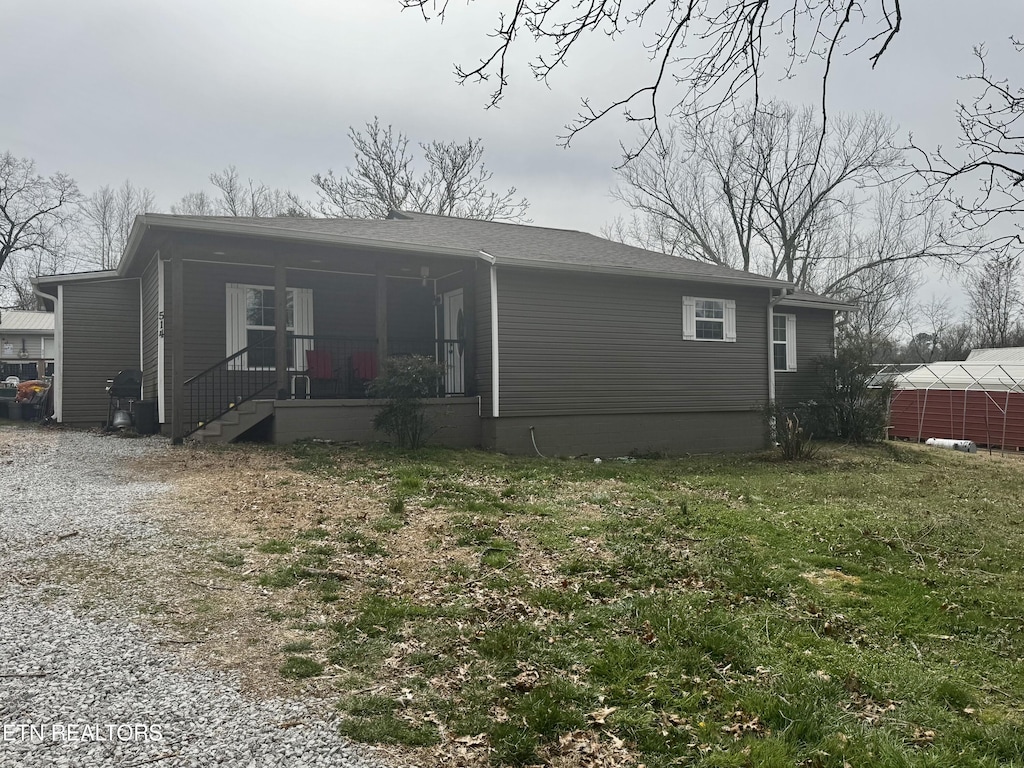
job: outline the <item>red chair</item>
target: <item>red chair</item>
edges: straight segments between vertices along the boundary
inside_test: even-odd
[[[306,351],[307,375],[310,380],[311,394],[323,393],[333,396],[337,394],[338,381],[333,368],[332,357],[330,351],[314,349]]]
[[[353,353],[350,359],[353,381],[358,384],[361,390],[359,394],[365,394],[365,385],[376,378],[378,374],[378,366],[376,352],[372,350],[360,350]]]

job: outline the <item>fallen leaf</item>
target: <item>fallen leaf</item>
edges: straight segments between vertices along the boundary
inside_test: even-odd
[[[605,724],[607,718],[613,713],[617,711],[617,707],[603,707],[587,714],[588,718],[595,724]]]

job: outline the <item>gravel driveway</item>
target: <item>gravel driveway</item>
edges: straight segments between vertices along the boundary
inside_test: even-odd
[[[382,766],[380,758],[339,738],[335,722],[304,702],[280,699],[256,700],[242,692],[237,675],[199,668],[163,644],[156,630],[137,625],[138,609],[103,594],[88,594],[90,581],[68,577],[67,564],[102,570],[124,556],[158,558],[170,548],[190,547],[147,518],[146,510],[171,489],[168,485],[134,478],[125,470],[128,461],[172,450],[161,438],[131,440],[85,433],[0,426],[0,727],[0,768],[29,768],[33,766],[282,766]]]

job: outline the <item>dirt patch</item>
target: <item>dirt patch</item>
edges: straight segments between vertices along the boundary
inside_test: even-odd
[[[802,573],[801,576],[808,581],[819,586],[853,586],[861,583],[861,578],[835,570],[824,570],[820,571]]]
[[[323,697],[336,693],[330,674],[296,683],[283,679],[278,670],[288,654],[284,649],[301,641],[311,645],[302,655],[322,656],[327,644],[326,629],[336,610],[322,604],[314,605],[302,589],[262,587],[259,577],[277,568],[276,555],[260,550],[260,542],[279,540],[286,543],[325,526],[328,536],[353,519],[365,519],[379,504],[379,490],[371,485],[334,482],[291,469],[291,460],[279,451],[256,448],[222,449],[185,446],[168,457],[138,461],[135,470],[174,484],[175,490],[152,509],[153,518],[176,536],[189,541],[189,548],[168,552],[162,563],[139,564],[137,576],[148,584],[153,621],[176,636],[168,643],[180,645],[183,652],[201,662],[238,672],[248,692],[260,695],[293,695],[299,692]],[[341,582],[349,581],[337,598],[340,606],[359,589],[364,563],[350,553],[341,553],[321,570],[336,572]]]
[[[167,552],[159,563],[126,563],[117,579],[149,580],[143,600],[151,621],[170,635],[167,642],[198,663],[239,672],[244,687],[254,695],[301,695],[329,706],[342,697],[369,696],[401,699],[407,682],[423,675],[414,659],[434,647],[406,634],[392,644],[372,679],[331,659],[338,638],[332,627],[352,625],[362,601],[374,598],[430,608],[449,606],[485,617],[489,625],[526,620],[542,633],[556,614],[525,599],[524,589],[580,593],[581,580],[593,577],[611,556],[598,530],[609,514],[605,506],[622,493],[621,481],[558,482],[550,497],[517,498],[517,503],[535,505],[542,520],[547,503],[571,508],[574,555],[595,569],[569,578],[558,570],[558,556],[525,532],[536,520],[500,512],[500,499],[519,491],[502,477],[466,472],[445,476],[454,488],[432,486],[428,477],[403,493],[399,478],[382,462],[360,463],[359,453],[335,452],[331,465],[312,472],[280,449],[254,446],[211,447],[185,446],[167,456],[139,461],[133,471],[174,484],[174,492],[151,510],[154,520],[188,544]],[[388,748],[401,764],[448,765],[488,765],[488,744],[441,729],[441,742],[434,746]],[[546,759],[556,765],[630,765],[633,758],[619,741],[576,733],[551,746]],[[522,585],[495,589],[481,580],[481,560],[489,551],[489,541],[499,557],[507,545]],[[454,702],[466,681],[462,667],[446,663],[429,680],[431,695]],[[296,682],[283,678],[279,668],[292,652],[324,663],[325,674]],[[470,658],[470,639],[479,628],[462,637],[449,637],[444,651],[450,659]],[[399,716],[412,726],[440,724],[427,714],[404,708]],[[477,514],[458,495],[499,501]],[[288,575],[297,573],[301,582],[289,587]],[[315,585],[330,582],[329,595]],[[501,576],[501,567],[484,570]],[[598,601],[583,592],[580,600]]]

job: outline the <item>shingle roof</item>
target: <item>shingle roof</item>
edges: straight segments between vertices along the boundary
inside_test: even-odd
[[[698,261],[645,250],[605,239],[584,232],[527,225],[446,217],[396,211],[386,220],[303,218],[186,217],[146,214],[144,223],[184,228],[215,229],[224,233],[253,234],[285,238],[293,234],[326,242],[361,242],[386,247],[390,245],[429,248],[467,257],[491,256],[496,264],[657,276],[706,281],[735,282],[779,288],[790,285],[782,281]]]
[[[854,303],[822,296],[804,291],[797,290],[788,294],[779,302],[779,306],[788,307],[831,308],[837,310],[854,310],[858,307]]]
[[[11,310],[5,310],[0,313],[0,332],[12,332],[35,331],[43,333],[54,333],[54,314],[50,312]]]

